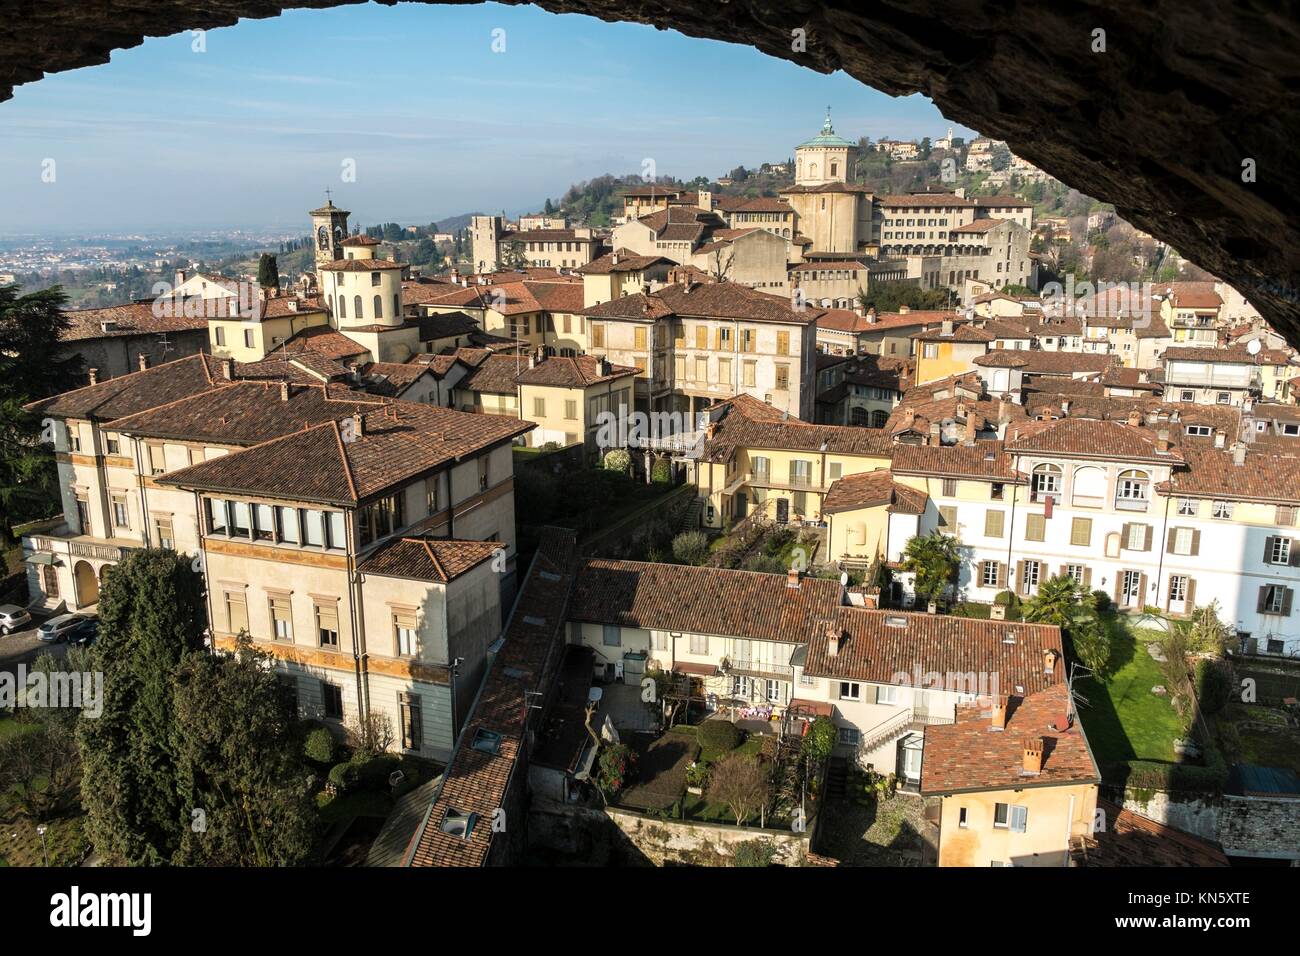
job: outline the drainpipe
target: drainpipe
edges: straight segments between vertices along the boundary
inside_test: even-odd
[[[208,623],[210,651],[215,652],[215,633],[212,597],[212,590],[208,582],[206,563],[206,549],[205,514],[200,493],[194,489],[193,494],[198,527],[198,549],[199,555],[202,559],[205,599],[208,615]]]
[[[135,454],[137,474],[137,483],[140,494],[140,506],[142,526],[142,540],[146,548],[153,544],[150,539],[146,489],[144,481],[143,468],[140,451],[141,443],[138,439],[133,439]],[[98,451],[98,442],[96,441],[95,450]]]
[[[1008,558],[1007,563],[1008,581],[1010,585],[1010,577],[1013,572],[1013,551],[1015,536],[1014,530],[1015,526],[1015,513],[1018,495],[1018,481],[1011,483],[1012,504],[1010,518],[1010,525],[1008,537]],[[1013,472],[1018,478],[1020,455],[1015,455],[1013,459]],[[1013,594],[1017,593],[1020,581],[1015,581],[1015,587],[1009,588]]]
[[[354,667],[357,690],[359,719],[364,721],[369,712],[367,675],[364,664],[364,641],[363,626],[357,605],[360,589],[360,578],[355,569],[354,527],[353,510],[348,508],[344,513],[347,538],[346,570],[349,584],[348,592],[349,618],[351,624],[354,659]]]
[[[1164,518],[1162,524],[1159,545],[1159,555],[1157,571],[1156,590],[1157,600],[1153,603],[1158,607],[1158,597],[1162,590],[1163,560],[1166,547],[1168,524],[1168,513],[1172,495],[1166,495]]]

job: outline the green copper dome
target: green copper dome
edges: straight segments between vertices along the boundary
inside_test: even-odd
[[[858,144],[835,134],[830,117],[830,107],[828,106],[824,123],[821,132],[813,138],[801,144],[795,148],[816,147],[837,147],[842,148],[847,147],[856,148]]]

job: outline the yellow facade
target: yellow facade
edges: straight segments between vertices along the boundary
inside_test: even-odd
[[[987,867],[993,865],[1018,866],[1066,866],[1069,862],[1069,845],[1071,838],[1091,834],[1097,806],[1097,787],[1094,783],[953,794],[941,798],[939,866]],[[1015,832],[1006,826],[995,825],[996,804],[1027,808],[1025,832]],[[965,824],[961,820],[964,808]]]

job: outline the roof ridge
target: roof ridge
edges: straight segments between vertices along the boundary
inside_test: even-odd
[[[421,539],[425,550],[437,574],[444,580],[451,580],[442,564],[438,559],[433,550],[430,541],[426,538]]]
[[[359,502],[360,498],[353,477],[340,430],[336,419],[331,418],[328,424],[332,426],[345,476],[353,499]]]
[[[263,384],[258,380],[237,381],[226,381],[216,384],[209,388],[194,394],[152,406],[112,420],[115,426],[132,418],[152,413],[222,391],[237,384]]]

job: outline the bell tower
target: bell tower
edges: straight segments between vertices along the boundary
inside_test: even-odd
[[[334,205],[327,189],[327,201],[325,205],[310,212],[314,250],[314,262],[318,276],[324,263],[343,258],[342,243],[348,236],[348,217],[351,213]]]

